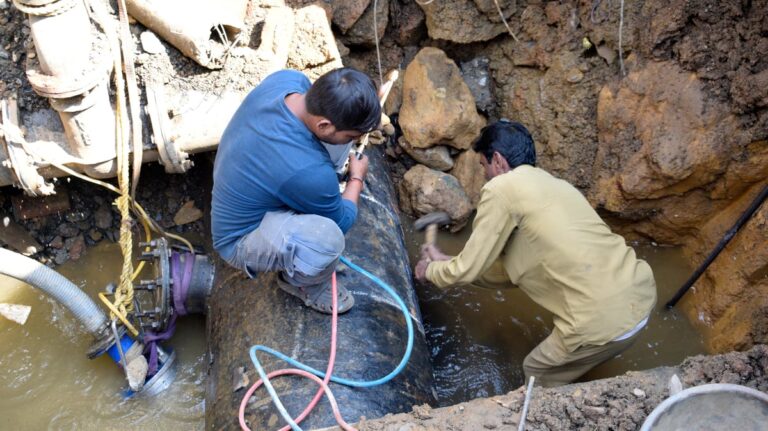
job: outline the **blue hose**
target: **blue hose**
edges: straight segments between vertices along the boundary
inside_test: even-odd
[[[365,276],[385,290],[398,304],[404,315],[407,327],[408,335],[406,350],[398,366],[391,372],[385,376],[371,381],[358,381],[332,376],[330,381],[350,387],[366,388],[381,385],[392,379],[402,371],[410,358],[413,349],[414,337],[413,326],[407,306],[392,288],[377,277],[342,256],[340,260],[347,266]],[[293,420],[282,404],[259,362],[256,353],[260,351],[271,354],[293,366],[313,374],[321,378],[325,378],[325,373],[308,366],[275,350],[265,346],[255,345],[248,350],[250,357],[267,390],[272,398],[279,412],[294,431],[301,431],[301,429]]]

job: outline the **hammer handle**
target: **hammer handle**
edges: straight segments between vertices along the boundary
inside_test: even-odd
[[[426,227],[425,234],[425,240],[424,244],[427,245],[434,245],[436,241],[438,225],[433,223],[434,224],[430,224]]]

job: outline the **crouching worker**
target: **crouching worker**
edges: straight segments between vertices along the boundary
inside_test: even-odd
[[[268,76],[248,95],[232,118],[221,139],[215,161],[212,200],[212,232],[214,247],[223,259],[253,278],[257,272],[278,271],[277,284],[283,290],[297,297],[307,306],[324,313],[331,313],[332,299],[330,280],[345,245],[345,234],[355,222],[358,200],[368,168],[368,158],[347,157],[349,147],[361,135],[379,126],[381,113],[376,87],[370,78],[355,69],[343,68],[329,72],[310,85],[308,78],[298,71],[284,70]],[[354,297],[342,286],[338,286],[338,312],[346,312],[354,305]],[[349,180],[344,192],[340,194],[336,169],[349,159]]]
[[[522,365],[527,381],[533,375],[542,386],[557,386],[572,382],[592,368],[627,349],[647,322],[656,300],[655,281],[647,262],[638,259],[622,237],[611,232],[582,194],[570,184],[536,167],[535,147],[527,129],[521,124],[503,120],[485,128],[474,147],[481,157],[489,181],[483,188],[471,236],[458,256],[447,256],[434,246],[425,246],[415,269],[416,277],[440,287],[469,284],[487,287],[518,286],[535,302],[554,314],[554,328],[551,334],[527,355]]]

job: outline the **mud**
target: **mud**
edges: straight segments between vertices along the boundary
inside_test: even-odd
[[[526,430],[554,431],[571,429],[598,430],[637,430],[651,411],[669,395],[668,381],[676,373],[685,388],[710,383],[729,383],[742,385],[765,392],[768,390],[768,346],[758,345],[748,351],[714,356],[698,356],[687,359],[677,367],[664,367],[646,371],[629,373],[619,377],[546,389],[537,387],[533,389],[526,421]],[[475,400],[445,408],[433,409],[425,405],[416,407],[408,414],[390,415],[374,420],[364,420],[358,424],[360,431],[387,431],[478,430],[482,429],[517,430],[526,390],[522,387],[505,395]]]

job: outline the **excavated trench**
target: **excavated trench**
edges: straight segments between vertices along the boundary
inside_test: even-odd
[[[758,209],[674,311],[660,310],[661,305],[705,257],[768,181],[768,1],[737,2],[691,1],[621,2],[597,2],[498,1],[517,42],[509,35],[493,2],[438,1],[421,6],[410,0],[378,1],[383,69],[400,68],[402,77],[385,110],[399,123],[398,133],[385,146],[403,212],[406,240],[412,259],[421,237],[408,230],[408,218],[442,206],[450,208],[457,228],[467,223],[484,180],[468,144],[485,122],[504,117],[524,122],[534,135],[542,167],[579,187],[615,231],[621,233],[652,266],[657,279],[660,304],[638,343],[630,350],[587,374],[584,381],[652,370],[555,389],[534,390],[528,429],[636,429],[667,393],[666,383],[677,372],[685,386],[714,382],[739,383],[766,392],[767,353],[759,344],[768,342],[768,204]],[[77,335],[77,323],[59,305],[4,278],[0,302],[31,304],[34,311],[25,327],[0,319],[0,415],[18,429],[114,427],[129,429],[204,429],[206,366],[204,320],[185,318],[171,344],[179,354],[180,371],[174,386],[161,399],[124,401],[118,391],[124,380],[109,363],[86,360],[87,342]],[[550,319],[518,291],[437,290],[422,286],[418,290],[434,370],[438,409],[417,406],[412,413],[363,423],[360,429],[516,429],[522,406],[521,358],[552,329]],[[107,192],[73,178],[56,180],[57,196],[33,201],[8,186],[0,189],[4,246],[38,251],[32,256],[58,270],[94,296],[119,274],[118,215]],[[235,49],[220,71],[206,71],[167,44],[161,52],[149,54],[139,40],[146,27],[133,23],[139,84],[160,81],[179,94],[193,90],[219,95],[249,91],[263,76],[264,23],[274,7],[250,1],[244,32],[254,34],[242,49]],[[207,230],[195,210],[207,210],[210,155],[199,155],[196,168],[184,175],[165,175],[157,165],[147,165],[139,190],[140,201],[164,228],[205,241]],[[371,2],[338,1],[327,8],[337,42],[312,52],[292,50],[285,65],[304,70],[313,78],[339,60],[378,77]],[[48,126],[51,117],[47,101],[35,94],[24,76],[24,63],[35,50],[24,15],[0,0],[0,95],[17,97],[23,120],[45,139],[64,141],[63,130]],[[294,26],[310,41],[325,32],[302,23],[318,14],[299,12]],[[469,232],[468,226],[456,236],[445,234],[438,240],[449,252],[458,250]],[[417,185],[431,180],[446,185],[438,198],[418,194]],[[735,350],[746,352],[684,359],[703,352],[720,353]],[[310,2],[288,2],[297,11]],[[179,223],[180,212],[191,222]]]

